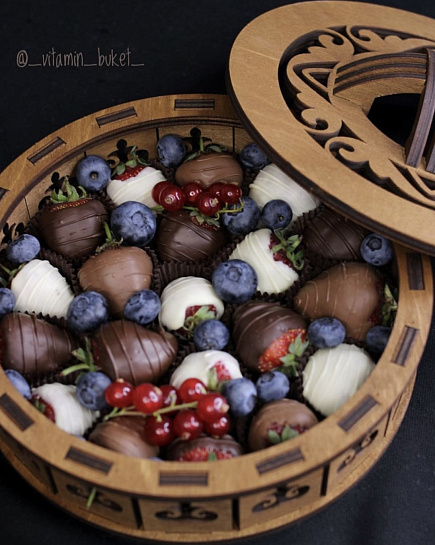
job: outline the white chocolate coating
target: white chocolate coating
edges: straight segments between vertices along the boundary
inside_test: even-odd
[[[258,290],[262,293],[279,293],[284,291],[290,287],[299,277],[298,273],[281,261],[275,261],[272,253],[269,247],[270,243],[271,230],[265,228],[250,232],[236,247],[228,259],[240,259],[246,261],[253,267],[257,274],[258,280]]]
[[[307,191],[291,178],[275,164],[271,163],[262,169],[258,174],[254,181],[249,187],[250,189],[249,196],[256,201],[261,209],[269,201],[275,199],[280,199],[286,201],[292,209],[293,217],[292,221],[304,213],[314,209],[321,203],[320,199]]]
[[[216,364],[223,364],[231,377],[231,379],[242,378],[239,362],[227,352],[215,350],[207,350],[209,351],[194,352],[185,357],[181,364],[175,370],[171,377],[170,382],[175,388],[179,388],[184,381],[189,378],[196,378],[200,380],[208,387],[209,385],[210,372]]]
[[[58,269],[45,260],[34,259],[26,264],[13,279],[11,285],[11,289],[16,298],[14,310],[17,311],[47,315],[60,318],[66,318],[68,307],[74,296],[71,288],[64,277],[59,273]]]
[[[303,394],[309,403],[327,417],[336,411],[353,396],[360,386],[364,383],[375,367],[374,363],[368,354],[362,349],[354,345],[341,344],[333,348],[320,349],[311,356],[303,372]]]
[[[118,206],[123,203],[129,201],[135,201],[140,202],[149,207],[158,206],[152,197],[152,188],[158,183],[165,180],[164,175],[158,170],[151,167],[145,167],[138,175],[123,181],[115,179],[110,181],[106,188],[107,193],[111,200]]]
[[[83,435],[92,425],[99,415],[99,411],[92,411],[82,406],[75,395],[76,387],[73,385],[66,385],[59,383],[52,383],[43,385],[32,390],[32,393],[38,395],[55,410],[55,424],[65,432],[76,435]]]
[[[188,307],[193,306],[198,306],[213,305],[216,307],[217,319],[221,317],[224,311],[224,304],[215,291],[211,283],[207,280],[200,277],[188,276],[178,278],[167,285],[161,295],[161,309],[159,315],[159,321],[161,325],[172,331],[176,331],[184,326],[185,318],[185,313]]]

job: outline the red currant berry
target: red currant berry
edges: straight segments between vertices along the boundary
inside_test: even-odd
[[[185,205],[195,205],[203,191],[202,187],[198,183],[194,182],[189,182],[183,186],[182,190],[185,196]]]
[[[187,403],[198,401],[202,397],[207,394],[207,389],[204,383],[200,380],[192,377],[185,380],[180,386],[178,392],[182,402]]]
[[[160,447],[169,445],[175,438],[175,435],[173,427],[173,419],[166,415],[162,415],[158,417],[151,415],[145,419],[145,424],[144,428],[145,438],[147,442]]]
[[[163,394],[163,403],[162,407],[164,408],[181,404],[181,399],[176,388],[174,386],[167,384],[163,384],[160,388]]]
[[[214,182],[208,189],[208,191],[212,196],[218,198],[220,201],[220,192],[224,185],[227,185],[223,182]]]
[[[223,184],[225,185],[221,188],[219,198],[222,203],[227,204],[237,204],[242,196],[242,190],[237,186],[233,184]]]
[[[218,419],[223,415],[227,413],[229,409],[229,405],[226,400],[224,396],[217,392],[211,392],[200,398],[196,408],[198,415],[203,422],[212,422]]]
[[[211,216],[216,214],[220,209],[222,204],[218,198],[212,195],[208,192],[205,192],[200,195],[196,204],[196,205],[200,213],[205,216]]]
[[[184,440],[191,440],[196,438],[200,436],[203,430],[203,423],[198,416],[195,410],[186,409],[177,413],[174,419],[173,424],[173,428],[176,436],[177,436]]]
[[[228,415],[222,415],[220,418],[211,422],[204,422],[204,432],[213,437],[221,437],[225,435],[230,431],[231,421]]]
[[[135,388],[133,392],[133,404],[137,410],[146,414],[151,414],[163,407],[163,394],[160,388],[150,383],[142,383]]]
[[[167,181],[163,181],[159,182],[153,187],[152,192],[152,197],[153,199],[156,203],[161,205],[161,194],[163,190],[169,187],[173,187],[173,184]]]
[[[183,206],[185,202],[185,196],[182,190],[177,186],[172,185],[172,186],[163,189],[160,195],[160,204],[165,210],[174,212],[180,210]]]
[[[130,383],[125,381],[121,378],[110,384],[106,389],[104,393],[106,402],[111,406],[117,408],[125,408],[131,406],[133,403],[132,399],[134,388]]]

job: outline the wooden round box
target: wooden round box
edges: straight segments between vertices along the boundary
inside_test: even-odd
[[[389,343],[374,372],[353,398],[334,414],[303,435],[274,447],[225,461],[196,463],[164,462],[127,457],[84,441],[60,430],[17,393],[0,368],[0,447],[11,463],[27,481],[45,496],[67,511],[91,523],[116,532],[153,540],[195,542],[216,541],[252,535],[293,522],[318,510],[351,486],[374,464],[394,436],[409,402],[418,365],[428,333],[432,308],[432,280],[429,259],[416,251],[395,244],[400,288],[397,317]],[[107,156],[121,139],[155,153],[157,139],[169,131],[187,136],[193,126],[236,152],[251,140],[235,114],[226,96],[167,96],[129,103],[102,111],[72,123],[36,144],[7,168],[0,176],[1,199],[0,204],[1,227],[10,232],[33,216],[55,172],[61,176],[69,174],[85,151]]]

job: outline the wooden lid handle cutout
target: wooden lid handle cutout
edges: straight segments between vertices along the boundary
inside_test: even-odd
[[[324,203],[358,223],[412,249],[435,255],[435,153],[434,121],[435,111],[435,21],[409,12],[364,3],[327,1],[323,2],[303,2],[282,7],[260,16],[241,32],[233,46],[229,66],[230,96],[242,121],[270,159],[308,190],[317,193]],[[378,125],[373,114],[386,101],[376,100],[391,97],[394,104],[405,101],[402,128],[406,125],[405,107],[412,94],[419,102],[416,117],[405,135],[407,142],[397,141],[389,134],[396,124]],[[249,81],[244,70],[245,66],[250,66]],[[254,89],[251,81],[259,82]]]
[[[406,164],[413,167],[418,167],[422,160],[433,123],[435,112],[435,51],[432,49],[427,49],[427,71],[426,82],[420,100],[417,114],[411,134],[406,147],[407,153]],[[427,149],[426,169],[428,172],[435,173],[435,135],[433,135]]]

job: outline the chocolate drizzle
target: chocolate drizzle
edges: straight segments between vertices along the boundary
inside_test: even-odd
[[[241,166],[238,162],[232,155],[224,153],[206,153],[183,163],[178,167],[175,173],[175,181],[181,188],[189,182],[198,182],[205,190],[214,183],[220,181],[227,183],[233,183],[240,186],[243,180],[243,171]]]

